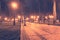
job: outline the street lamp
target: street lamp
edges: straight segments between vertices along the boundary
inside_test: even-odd
[[[13,10],[17,10],[18,8],[18,3],[16,2],[11,2],[11,6]],[[14,16],[14,20],[13,25],[15,25],[15,13]]]
[[[18,7],[18,6],[17,2],[11,2],[11,5],[12,9],[16,10]]]

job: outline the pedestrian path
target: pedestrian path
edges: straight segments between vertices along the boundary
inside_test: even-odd
[[[21,28],[23,30],[20,32],[24,32],[21,34],[23,35],[22,38],[24,40],[60,40],[60,30],[59,32],[60,28],[59,26],[50,25],[42,24],[31,23],[27,22],[26,24],[28,25],[24,26]]]
[[[30,28],[29,29],[30,25],[25,26],[21,27],[21,40],[41,40],[40,37],[38,37],[36,33]]]

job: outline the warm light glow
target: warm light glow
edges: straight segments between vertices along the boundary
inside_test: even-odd
[[[36,17],[37,16],[32,16],[29,18],[35,19]]]
[[[45,19],[48,19],[47,15],[46,17],[45,15]]]
[[[39,18],[39,16],[36,17]]]
[[[36,17],[37,16],[34,16],[34,20]]]
[[[29,18],[26,18],[26,20],[29,20]]]
[[[14,21],[14,19],[13,17],[11,21]]]
[[[54,16],[53,15],[49,15],[49,18],[54,18]]]
[[[36,21],[38,21],[38,18],[36,18]]]
[[[6,22],[8,20],[6,16],[4,19]]]
[[[18,21],[18,18],[14,19],[17,21]]]
[[[22,17],[18,15],[18,19],[20,19]]]
[[[18,7],[18,6],[17,2],[11,2],[11,6],[13,9],[17,9]]]
[[[33,19],[35,17],[33,16],[29,17]]]
[[[56,22],[59,22],[59,20],[56,20]]]

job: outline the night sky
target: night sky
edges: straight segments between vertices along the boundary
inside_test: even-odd
[[[23,11],[27,14],[35,12],[38,14],[40,12],[44,14],[51,12],[52,12],[53,8],[53,1],[51,0],[19,0],[19,1],[23,7]],[[2,15],[3,14],[9,15],[9,9],[7,4],[9,4],[7,3],[13,0],[0,0],[1,8]]]

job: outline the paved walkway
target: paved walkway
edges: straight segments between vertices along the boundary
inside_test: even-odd
[[[31,23],[27,23],[27,26],[22,26],[21,29],[21,40],[60,40],[60,27],[59,26],[51,25],[41,24]]]

